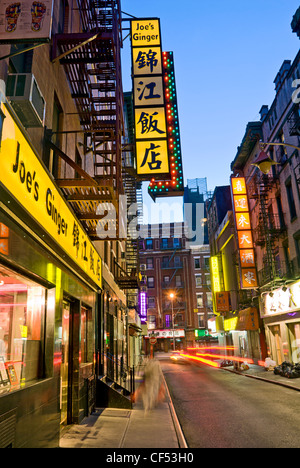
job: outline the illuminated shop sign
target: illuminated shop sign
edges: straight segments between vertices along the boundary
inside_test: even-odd
[[[175,338],[181,338],[185,337],[185,330],[183,329],[177,329],[171,330],[167,329],[163,329],[161,330],[154,330],[151,336],[155,336],[157,338],[173,338],[175,335]]]
[[[167,125],[163,73],[161,41],[160,26],[160,19],[131,20],[131,26],[132,64],[134,107],[136,150],[136,158],[137,174],[144,180],[149,180],[169,176],[170,172],[167,132]]]
[[[30,0],[19,0],[15,1],[5,0],[1,0],[0,9],[0,43],[27,42],[25,41],[38,42],[44,42],[50,40],[52,25],[52,16],[53,0],[44,0],[40,1]]]
[[[146,323],[147,319],[147,293],[145,292],[140,292],[140,313],[141,323]]]
[[[235,218],[235,223],[237,234],[238,247],[239,251],[240,270],[241,288],[244,289],[252,289],[258,287],[258,283],[253,239],[247,190],[246,181],[244,177],[239,177],[237,178],[231,177],[231,187],[233,203],[233,207]]]
[[[62,249],[100,288],[102,287],[101,258],[81,225],[58,190],[37,156],[10,114],[6,106],[2,104],[1,108],[5,115],[0,152],[0,182],[27,212],[51,237]]]
[[[220,278],[219,261],[217,256],[213,256],[211,257],[210,258],[210,268],[212,280],[212,288],[214,293],[219,292],[221,291]]]
[[[150,183],[148,191],[153,200],[160,197],[175,196],[179,196],[183,195],[184,189],[183,171],[181,145],[178,108],[175,75],[174,59],[173,52],[163,52],[163,65],[164,87],[167,123],[167,133],[170,169],[170,177],[165,180],[157,180],[153,178]]]
[[[261,311],[261,316],[278,314],[283,313],[287,313],[292,315],[300,310],[300,281],[291,284],[277,289],[263,296],[263,301]]]

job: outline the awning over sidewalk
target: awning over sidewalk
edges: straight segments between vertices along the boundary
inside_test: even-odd
[[[258,330],[259,328],[258,310],[254,307],[252,307],[239,311],[239,313],[235,315],[231,314],[227,314],[224,320],[224,331],[251,331]]]

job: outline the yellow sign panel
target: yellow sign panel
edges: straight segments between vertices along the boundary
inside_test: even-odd
[[[83,228],[74,216],[67,203],[60,194],[52,180],[18,126],[13,119],[6,106],[2,104],[1,108],[5,116],[3,127],[2,139],[0,151],[0,182],[17,200],[26,210],[47,232],[66,253],[100,288],[102,287],[101,258]]]
[[[136,140],[145,139],[166,138],[167,134],[166,125],[165,107],[159,107],[157,108],[136,108],[135,112]]]
[[[164,106],[164,98],[163,81],[162,76],[156,77],[143,77],[138,78],[134,78],[134,103],[135,107]]]
[[[236,222],[237,230],[240,230],[251,229],[251,225],[250,216],[249,212],[245,212],[243,213],[236,213]]]
[[[210,258],[211,267],[212,283],[212,288],[214,292],[220,292],[221,290],[220,279],[219,264],[218,257],[216,256]]]
[[[161,44],[160,27],[159,19],[145,19],[141,20],[131,20],[131,37],[132,47],[147,46],[158,46]]]
[[[135,48],[132,50],[133,70],[133,76],[142,75],[149,75],[162,74],[162,52],[160,47],[149,47],[147,48]]]
[[[257,288],[258,286],[258,282],[256,268],[242,268],[242,288],[247,289]]]
[[[232,191],[234,195],[240,195],[247,194],[247,191],[245,178],[232,178]]]
[[[163,140],[161,141],[144,141],[146,142],[138,141],[136,143],[137,171],[138,175],[150,174],[154,177],[158,174],[165,174],[169,172],[169,163],[167,141]]]

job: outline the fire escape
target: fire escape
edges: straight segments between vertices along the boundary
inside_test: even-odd
[[[265,249],[263,269],[259,271],[259,278],[261,286],[270,282],[283,279],[287,272],[286,267],[279,261],[279,249],[278,242],[280,238],[285,236],[287,229],[284,222],[283,213],[274,214],[270,201],[272,201],[272,192],[278,183],[278,179],[276,175],[268,175],[256,172],[253,177],[249,186],[249,198],[256,200],[256,207],[258,210],[258,215],[256,225],[253,230],[255,245]]]
[[[118,216],[118,196],[123,193],[122,166],[122,137],[124,132],[123,113],[123,96],[121,76],[120,47],[122,47],[121,30],[121,16],[119,0],[78,0],[78,6],[82,32],[76,33],[57,34],[53,38],[53,47],[52,62],[58,61],[64,68],[76,107],[84,137],[85,153],[92,152],[94,171],[92,175],[88,174],[78,166],[59,148],[51,140],[48,145],[81,176],[79,178],[65,179],[58,179],[57,183],[61,189],[92,240],[98,240],[97,227],[103,218],[103,209],[99,210],[99,204],[112,203],[115,207]]]
[[[75,177],[55,180],[92,241],[103,240],[105,231],[115,232],[118,240],[124,239],[124,226],[119,226],[120,195],[128,195],[128,203],[132,203],[136,186],[135,181],[124,169],[125,155],[131,148],[124,139],[125,134],[124,115],[124,100],[122,84],[120,51],[122,47],[122,33],[120,0],[78,0],[78,9],[80,17],[80,32],[72,33],[56,34],[53,38],[52,61],[60,63],[64,68],[80,121],[81,130],[70,131],[71,134],[83,134],[84,157],[92,158],[92,168],[84,170],[53,142],[53,133],[48,136],[48,148],[53,151],[75,171]],[[137,253],[132,246],[128,246],[127,256],[129,272],[116,263],[115,268],[116,281],[122,289],[138,288],[137,265]],[[115,216],[106,216],[113,204]]]

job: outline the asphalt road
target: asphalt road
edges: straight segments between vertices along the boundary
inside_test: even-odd
[[[203,364],[190,364],[186,365],[173,363],[167,359],[160,361],[165,378],[171,395],[174,406],[189,448],[300,448],[300,393],[266,382],[240,376],[222,369],[216,369]]]

